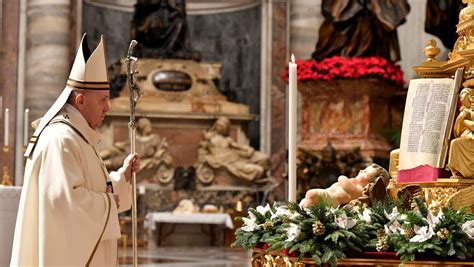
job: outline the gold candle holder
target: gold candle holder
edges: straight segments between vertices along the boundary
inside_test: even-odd
[[[3,174],[2,185],[5,186],[12,186],[12,183],[11,178],[9,172],[8,163],[7,159],[8,159],[9,146],[8,145],[4,145],[3,148]]]

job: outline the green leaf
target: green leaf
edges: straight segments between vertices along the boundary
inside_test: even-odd
[[[312,254],[312,258],[317,265],[321,265],[322,264],[322,260],[321,260],[320,256],[319,256],[315,253],[316,254]]]
[[[329,251],[326,251],[323,255],[321,259],[323,263],[325,263],[329,261],[330,261],[331,258],[335,256],[334,255],[332,251],[331,250],[327,250]]]
[[[312,243],[311,245],[312,241],[313,240],[306,240],[301,243],[300,249],[300,253],[303,254],[304,254],[311,251]]]
[[[292,245],[289,251],[290,253],[296,251],[300,248],[301,244],[297,244],[299,243]]]
[[[457,252],[452,248],[451,247],[448,251],[447,255],[450,256],[452,256]]]
[[[280,250],[283,249],[284,245],[285,242],[283,241],[278,241],[280,242],[276,242],[272,244],[271,244],[267,250],[268,251]]]
[[[339,230],[349,239],[351,238],[355,238],[356,237],[355,234],[347,230],[343,229]]]
[[[360,247],[355,245],[355,244],[350,241],[347,241],[347,245],[351,250],[358,251],[358,252],[362,251]]]
[[[456,257],[463,260],[467,258],[466,257],[464,253],[460,251],[459,250],[456,254]]]
[[[325,241],[330,240],[335,243],[337,243],[339,238],[340,237],[344,237],[344,236],[341,232],[337,231],[334,232],[324,238]]]

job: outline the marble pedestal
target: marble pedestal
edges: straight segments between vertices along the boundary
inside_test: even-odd
[[[390,111],[389,98],[400,91],[400,87],[385,80],[376,78],[368,78],[366,79],[338,79],[330,81],[304,81],[300,83],[298,88],[301,94],[301,140],[297,146],[316,151],[321,151],[329,141],[337,151],[343,151],[356,147],[360,147],[363,156],[389,158],[390,145],[382,136],[382,131],[390,126]]]

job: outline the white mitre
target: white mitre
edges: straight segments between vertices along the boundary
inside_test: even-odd
[[[39,124],[29,142],[24,155],[26,157],[30,157],[33,151],[37,141],[43,130],[62,108],[68,100],[69,96],[73,90],[109,90],[109,86],[106,61],[106,57],[104,41],[102,35],[100,36],[100,40],[95,50],[91,51],[87,43],[86,34],[84,33],[80,43],[66,86],[60,95],[51,107],[40,120]]]

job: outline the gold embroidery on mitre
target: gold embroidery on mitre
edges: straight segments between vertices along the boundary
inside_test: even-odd
[[[71,78],[68,78],[67,85],[68,85],[75,88],[75,89],[84,90],[109,90],[109,83],[105,81],[103,82],[93,82],[87,81],[87,82],[75,80]]]

